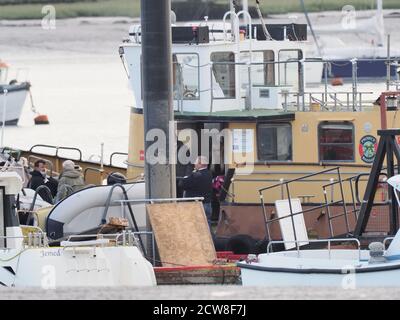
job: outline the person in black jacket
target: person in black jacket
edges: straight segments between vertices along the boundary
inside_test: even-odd
[[[211,226],[211,221],[212,209],[211,205],[212,193],[212,175],[208,168],[208,161],[206,157],[201,156],[196,159],[195,165],[195,169],[189,176],[185,176],[181,181],[181,186],[184,191],[184,198],[204,197],[203,204],[209,226]]]
[[[56,196],[57,192],[58,182],[54,178],[47,176],[46,171],[46,162],[43,160],[37,160],[34,164],[34,169],[31,173],[31,179],[28,186],[32,189],[35,190],[41,186],[44,185],[49,188],[51,193],[51,197],[46,190],[42,189],[38,193],[43,200],[51,204],[53,203],[52,198]]]

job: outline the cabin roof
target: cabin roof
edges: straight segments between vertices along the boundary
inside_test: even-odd
[[[241,122],[268,121],[293,121],[295,118],[295,112],[286,112],[282,110],[258,109],[252,110],[239,110],[221,111],[209,113],[210,112],[175,112],[175,120],[189,120],[199,122],[230,122],[234,121]]]

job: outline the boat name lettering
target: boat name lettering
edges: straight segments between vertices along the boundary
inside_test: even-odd
[[[41,255],[41,257],[57,257],[62,255],[62,250],[60,249],[56,249],[58,250],[50,250],[52,251],[46,250],[42,250]]]

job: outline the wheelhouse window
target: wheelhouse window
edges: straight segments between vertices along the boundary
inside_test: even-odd
[[[253,53],[253,62],[258,63],[252,67],[252,81],[254,86],[275,86],[275,73],[274,64],[269,62],[275,62],[275,56],[274,51],[270,50],[265,51],[257,51]],[[263,64],[257,64],[261,62]]]
[[[199,81],[199,56],[196,54],[178,53],[173,55],[173,77],[174,99],[179,100],[196,100],[200,98]]]
[[[301,50],[281,50],[279,53],[279,85],[284,86],[290,86],[297,90],[299,89],[301,82],[300,73],[300,69],[301,65],[298,61],[302,59],[303,55]]]
[[[233,52],[215,52],[211,54],[211,60],[213,64],[212,69],[212,93],[214,98],[219,99],[233,99],[236,97],[235,72],[235,56]]]
[[[258,125],[257,131],[258,151],[258,159],[262,161],[292,161],[292,129],[291,125],[286,123],[280,124],[262,124]]]
[[[269,62],[274,62],[275,56],[274,51],[270,50],[264,51],[252,51],[252,59],[250,59],[250,52],[244,51],[240,53],[240,75],[241,81],[242,97],[244,97],[247,92],[249,84],[249,69],[247,63],[251,63],[249,62],[252,61],[251,73],[252,87],[259,86],[275,86],[275,73],[274,64]]]
[[[354,147],[355,149],[354,140],[354,128],[353,124],[347,122],[339,123],[333,123],[325,122],[320,124],[319,129],[319,155],[320,161],[345,162],[349,162],[354,161]]]

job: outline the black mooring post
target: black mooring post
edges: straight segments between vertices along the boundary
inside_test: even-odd
[[[400,136],[400,129],[392,129],[388,130],[379,130],[377,134],[381,137],[380,139],[376,156],[372,168],[361,207],[354,234],[355,236],[360,237],[364,233],[368,223],[379,181],[380,176],[385,158],[387,161],[387,170],[388,178],[394,177],[394,159],[393,154],[396,158],[399,165],[400,161],[400,150],[396,141],[396,136]],[[389,209],[390,231],[391,235],[395,234],[399,228],[398,210],[393,188],[389,188]]]
[[[171,14],[171,0],[141,0],[142,54],[142,81],[143,103],[145,147],[145,165],[146,199],[156,199],[175,198],[176,189],[175,168],[171,163],[170,156],[174,156],[174,152],[170,152],[169,125],[173,118],[172,65],[172,55],[171,50],[172,36],[170,16]],[[162,146],[158,151],[158,156],[165,157],[166,163],[152,163],[148,156],[147,151],[154,141],[146,141],[147,134],[151,131],[157,134],[155,130],[164,133],[166,145]],[[147,221],[147,231],[151,230],[149,221]]]
[[[397,206],[395,200],[394,202],[395,198],[394,189],[391,187],[388,188],[389,202],[389,214],[390,230],[390,234],[393,235],[395,234],[398,228],[397,217]],[[390,142],[390,137],[385,137],[387,140],[387,170],[388,178],[393,177],[394,175],[394,168],[393,147],[391,141]]]
[[[381,137],[378,147],[376,156],[373,164],[368,182],[361,206],[359,215],[356,226],[354,231],[354,235],[358,237],[361,236],[367,226],[374,200],[379,180],[380,173],[382,169],[383,164],[385,157],[386,143],[386,139],[383,137]]]

